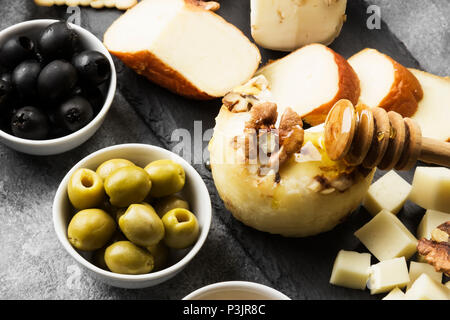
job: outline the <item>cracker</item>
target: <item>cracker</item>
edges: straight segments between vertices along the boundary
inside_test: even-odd
[[[94,8],[99,9],[106,7],[107,8],[115,8],[121,10],[126,10],[132,7],[137,4],[138,0],[34,0],[35,3],[40,6],[45,6],[49,7],[55,5],[80,6],[90,6]]]

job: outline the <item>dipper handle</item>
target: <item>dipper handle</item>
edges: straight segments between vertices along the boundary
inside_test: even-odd
[[[450,167],[450,143],[445,142],[425,137],[422,137],[420,126],[411,118],[402,118],[400,114],[392,111],[387,112],[381,108],[370,108],[364,105],[358,105],[356,109],[349,100],[344,99],[337,102],[330,111],[325,122],[325,146],[327,153],[332,160],[343,160],[350,165],[361,165],[367,168],[377,167],[383,170],[389,170],[393,168],[400,170],[410,170],[419,159],[425,162]]]
[[[431,163],[443,166],[450,167],[450,143],[437,140],[432,138],[422,137],[422,145],[421,152],[419,158],[421,160],[428,163]]]

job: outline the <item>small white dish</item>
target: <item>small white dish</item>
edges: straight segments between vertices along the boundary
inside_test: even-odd
[[[81,41],[84,48],[98,51],[104,54],[109,60],[111,67],[111,75],[106,95],[104,104],[100,111],[92,121],[80,130],[63,137],[45,140],[30,140],[17,137],[0,130],[0,142],[17,151],[28,154],[37,155],[50,155],[59,154],[68,151],[77,147],[92,137],[102,124],[114,98],[116,87],[116,70],[111,55],[98,38],[82,27],[73,24],[69,24],[80,36]],[[34,33],[38,30],[42,29],[51,24],[60,21],[49,19],[40,19],[38,20],[31,20],[14,25],[5,29],[0,32],[0,43],[2,43],[11,37],[16,35]]]
[[[284,294],[270,287],[258,283],[243,281],[228,281],[226,282],[221,282],[209,285],[196,290],[182,299],[184,300],[292,300]]]
[[[212,215],[212,209],[209,193],[203,180],[196,170],[183,159],[174,153],[156,146],[141,144],[122,144],[102,149],[86,157],[79,162],[66,174],[58,188],[53,203],[53,223],[58,238],[66,251],[82,266],[96,278],[112,286],[134,289],[154,286],[170,279],[182,270],[194,257],[202,247],[207,237],[210,227]],[[200,227],[200,235],[194,246],[188,249],[179,251],[174,263],[167,268],[153,273],[138,275],[128,275],[115,273],[101,269],[88,260],[92,258],[92,254],[77,251],[69,242],[67,236],[67,228],[72,216],[72,208],[67,195],[67,187],[70,177],[77,169],[82,168],[96,169],[102,162],[115,158],[122,158],[127,159],[142,167],[153,161],[160,159],[171,159],[181,164],[185,170],[186,178],[186,183],[182,191],[182,195],[189,203],[192,211],[197,217]]]

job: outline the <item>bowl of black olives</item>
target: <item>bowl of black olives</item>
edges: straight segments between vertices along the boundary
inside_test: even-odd
[[[116,71],[110,54],[97,37],[82,27],[62,21],[47,20],[32,20],[14,25],[0,32],[0,142],[20,152],[36,155],[49,155],[63,153],[80,145],[90,138],[101,126],[113,100],[116,88]]]
[[[192,166],[177,154],[159,147],[143,144],[123,144],[102,149],[86,157],[76,164],[65,176],[56,192],[53,204],[53,221],[56,234],[64,249],[86,270],[96,278],[110,285],[125,288],[140,288],[154,286],[170,279],[186,267],[199,251],[205,242],[210,229],[212,214],[211,200],[206,186],[202,178]]]

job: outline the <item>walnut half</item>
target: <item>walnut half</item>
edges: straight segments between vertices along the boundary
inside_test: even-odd
[[[450,239],[449,241],[450,233],[450,221],[447,221],[439,226],[433,230],[432,235],[432,240],[424,239],[419,240],[417,248],[420,255],[424,256],[427,262],[435,267],[436,271],[440,272],[444,272],[448,276],[450,276]]]

